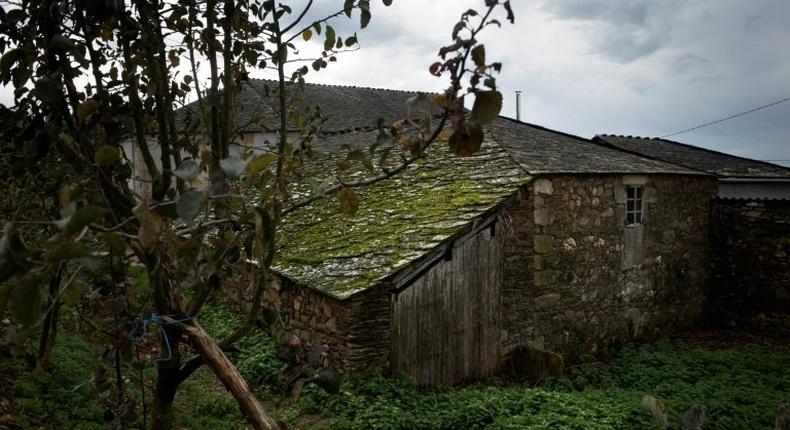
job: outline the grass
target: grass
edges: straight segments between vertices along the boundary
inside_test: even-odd
[[[590,429],[658,429],[649,414],[639,406],[644,395],[652,395],[668,406],[670,428],[679,428],[680,416],[693,404],[705,404],[708,411],[705,429],[771,429],[778,405],[790,401],[790,350],[786,347],[745,346],[712,350],[666,341],[651,345],[623,349],[609,364],[591,364],[575,368],[567,378],[552,381],[540,387],[510,384],[494,379],[473,386],[449,389],[418,389],[409,380],[373,374],[344,376],[340,394],[329,394],[314,385],[307,385],[298,400],[283,397],[264,387],[271,387],[282,366],[275,356],[274,346],[263,335],[257,334],[243,340],[240,351],[231,358],[278,418],[295,428],[316,429]],[[100,355],[85,339],[64,330],[60,334],[54,350],[55,371],[51,373],[30,373],[26,363],[19,359],[3,357],[0,361],[0,396],[13,398],[12,414],[20,428],[107,429],[106,413],[98,401],[91,381],[94,371],[102,366]],[[204,368],[185,383],[175,402],[177,428],[223,430],[247,428],[234,401],[217,383],[210,371]],[[217,336],[228,333],[239,318],[228,306],[214,306],[202,316],[201,322],[208,331]],[[154,370],[150,362],[144,371],[149,384],[153,381]],[[133,384],[128,387],[139,404],[140,397]],[[136,429],[143,425],[137,418]]]

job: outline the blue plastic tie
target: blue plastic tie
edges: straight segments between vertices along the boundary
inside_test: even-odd
[[[172,350],[170,344],[169,339],[163,325],[160,314],[152,313],[150,318],[142,320],[142,329],[139,335],[135,336],[139,325],[135,325],[135,328],[131,331],[130,336],[133,340],[140,342],[148,335],[148,326],[151,324],[156,324],[160,329],[161,335],[164,340],[167,352],[166,357],[158,358],[156,362],[168,362],[172,357]],[[179,323],[194,320],[194,317],[189,316],[182,319],[176,319],[173,321]],[[168,315],[164,317],[176,318],[176,315]]]

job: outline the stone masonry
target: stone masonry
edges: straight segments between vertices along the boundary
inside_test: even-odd
[[[612,345],[632,338],[649,337],[694,323],[702,310],[708,271],[708,218],[710,201],[715,189],[714,180],[702,176],[638,175],[549,175],[537,179],[518,203],[508,209],[513,237],[505,246],[505,292],[503,297],[506,335],[510,350],[518,345],[526,345],[573,354],[594,354]],[[643,225],[625,226],[625,185],[644,186],[645,212]]]
[[[790,200],[719,199],[714,201],[714,208],[712,220],[712,240],[714,269],[712,277],[712,286],[715,291],[717,322],[749,324],[780,326],[790,330]]]
[[[357,368],[384,368],[388,367],[389,351],[389,295],[384,289],[373,289],[346,300],[339,300],[308,288],[298,286],[286,279],[276,278],[262,299],[262,318],[265,309],[272,308],[278,311],[288,332],[297,336],[305,342],[312,345],[327,345],[330,364],[342,367]],[[251,297],[250,285],[251,273],[242,273],[237,275],[222,291],[239,309],[249,309],[249,303],[245,302],[244,297]]]

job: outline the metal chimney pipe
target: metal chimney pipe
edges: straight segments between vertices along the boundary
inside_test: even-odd
[[[516,95],[516,118],[519,122],[520,120],[520,99],[521,91],[515,91]]]

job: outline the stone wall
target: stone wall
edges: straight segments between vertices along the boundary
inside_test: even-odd
[[[513,236],[505,245],[505,325],[509,349],[521,344],[576,354],[594,354],[611,345],[632,338],[649,337],[694,323],[702,309],[708,272],[708,224],[711,198],[715,190],[713,179],[700,176],[649,175],[645,176],[613,175],[552,175],[538,178],[529,188],[522,199],[508,210]],[[643,225],[625,226],[625,186],[644,185],[645,212]]]
[[[305,342],[312,345],[322,344],[327,345],[331,364],[343,367],[359,369],[370,367],[383,368],[388,367],[389,349],[389,293],[379,288],[358,294],[346,300],[339,300],[311,289],[297,286],[286,279],[276,279],[273,283],[273,287],[265,292],[262,302],[262,309],[273,308],[278,310],[287,329]],[[251,273],[237,274],[237,277],[222,290],[239,309],[249,309],[250,303],[245,298],[251,297],[250,285]]]
[[[752,325],[784,326],[790,330],[790,258],[790,200],[763,200],[717,199],[714,203],[711,233],[714,269],[712,277],[712,285],[716,306],[712,315],[718,322]]]

